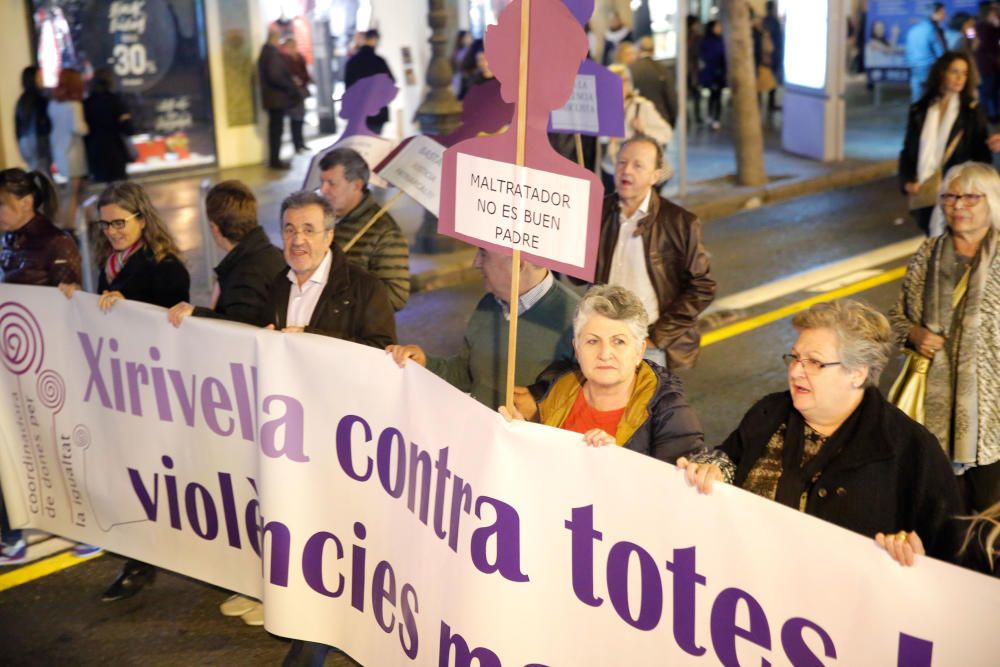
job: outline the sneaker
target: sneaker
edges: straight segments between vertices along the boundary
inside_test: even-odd
[[[25,562],[27,550],[27,543],[25,539],[21,538],[11,545],[3,544],[0,548],[0,566],[14,565]]]
[[[79,558],[86,558],[97,555],[103,551],[103,548],[93,545],[78,543],[72,549],[73,555]]]
[[[242,616],[253,609],[255,606],[260,604],[257,600],[244,596],[235,593],[225,600],[219,607],[220,611],[224,616],[235,617]]]
[[[254,602],[254,607],[242,615],[241,618],[246,625],[253,626],[262,626],[264,623],[264,611],[263,604],[259,602]]]

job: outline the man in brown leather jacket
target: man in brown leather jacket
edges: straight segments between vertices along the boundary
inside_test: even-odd
[[[655,187],[662,174],[662,147],[647,137],[639,135],[622,144],[615,169],[615,193],[604,199],[595,283],[620,285],[634,292],[646,306],[650,321],[646,357],[672,369],[693,367],[698,354],[700,341],[697,325],[698,315],[713,301],[717,286],[710,273],[709,259],[702,242],[701,223],[695,215],[660,196]]]

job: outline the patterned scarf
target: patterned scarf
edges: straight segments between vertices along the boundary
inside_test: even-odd
[[[120,251],[115,251],[110,254],[105,265],[105,273],[108,283],[112,283],[124,267],[130,257],[145,245],[141,236],[136,242],[124,250]]]
[[[927,427],[934,434],[955,463],[976,464],[979,435],[978,422],[979,393],[977,382],[978,369],[976,349],[980,335],[980,309],[986,281],[997,252],[998,234],[991,229],[981,244],[972,265],[965,294],[953,305],[958,280],[953,267],[957,262],[950,232],[938,237],[929,259],[924,290],[923,324],[928,329],[945,337],[946,345],[936,356],[929,371],[925,408]]]

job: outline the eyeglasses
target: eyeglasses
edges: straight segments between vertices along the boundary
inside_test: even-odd
[[[808,375],[815,375],[825,368],[843,364],[839,361],[831,362],[821,362],[817,360],[809,358],[801,358],[794,354],[788,353],[782,355],[782,359],[787,367],[791,368],[794,363],[801,363],[804,370]]]
[[[301,229],[298,229],[290,225],[285,225],[281,231],[283,238],[289,239],[293,239],[296,235],[300,234],[308,238],[312,238],[325,232],[326,230],[322,228],[318,230],[314,229],[310,226],[307,226]]]
[[[960,194],[944,193],[940,195],[940,202],[943,206],[954,207],[960,202],[967,208],[971,208],[977,205],[985,196],[984,194],[974,193],[964,193]]]
[[[98,220],[94,222],[102,231],[106,231],[109,227],[119,231],[124,228],[128,221],[140,215],[138,212],[137,212],[123,219],[107,220]]]

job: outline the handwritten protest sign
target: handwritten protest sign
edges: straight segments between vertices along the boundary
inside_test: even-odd
[[[433,215],[438,216],[440,199],[441,163],[445,147],[427,136],[416,136],[406,140],[377,167],[377,173],[384,179],[410,196]]]

